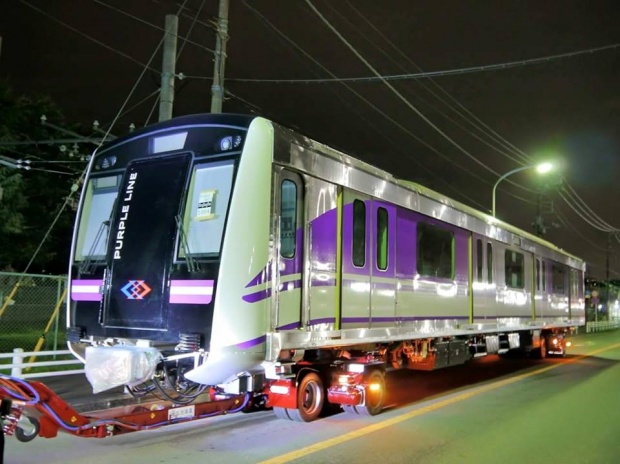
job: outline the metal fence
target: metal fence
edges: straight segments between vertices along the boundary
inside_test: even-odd
[[[65,347],[65,323],[66,276],[56,276],[0,272],[0,353],[10,352],[15,348],[21,348],[26,351],[55,350]]]

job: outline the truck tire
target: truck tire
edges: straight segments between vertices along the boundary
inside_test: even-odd
[[[325,391],[323,383],[318,374],[311,372],[303,377],[297,389],[297,409],[287,409],[288,414],[292,420],[300,422],[310,422],[316,420],[322,411],[325,399]]]
[[[379,414],[383,409],[385,403],[386,389],[385,375],[383,371],[378,369],[373,369],[368,375],[366,381],[369,386],[366,387],[365,404],[355,406],[356,412],[361,415],[373,416]],[[374,389],[370,389],[370,385],[375,385]]]

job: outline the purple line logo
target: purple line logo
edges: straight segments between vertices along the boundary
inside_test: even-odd
[[[121,290],[129,300],[136,300],[134,299],[142,300],[149,292],[150,294],[151,289],[143,280],[134,280],[128,282]]]

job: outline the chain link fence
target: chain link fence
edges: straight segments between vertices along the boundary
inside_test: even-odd
[[[66,349],[66,276],[37,275],[6,272],[0,272],[0,353],[10,352],[15,348],[20,348],[29,351]]]

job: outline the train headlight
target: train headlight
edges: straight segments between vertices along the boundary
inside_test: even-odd
[[[108,156],[99,160],[96,167],[99,169],[108,169],[112,167],[116,164],[117,159],[116,156]]]
[[[220,151],[227,151],[240,148],[243,140],[241,135],[236,135],[234,136],[226,136],[220,139],[218,145]]]
[[[233,138],[232,136],[228,136],[223,138],[220,140],[220,150],[222,151],[226,151],[230,150],[233,146]]]

